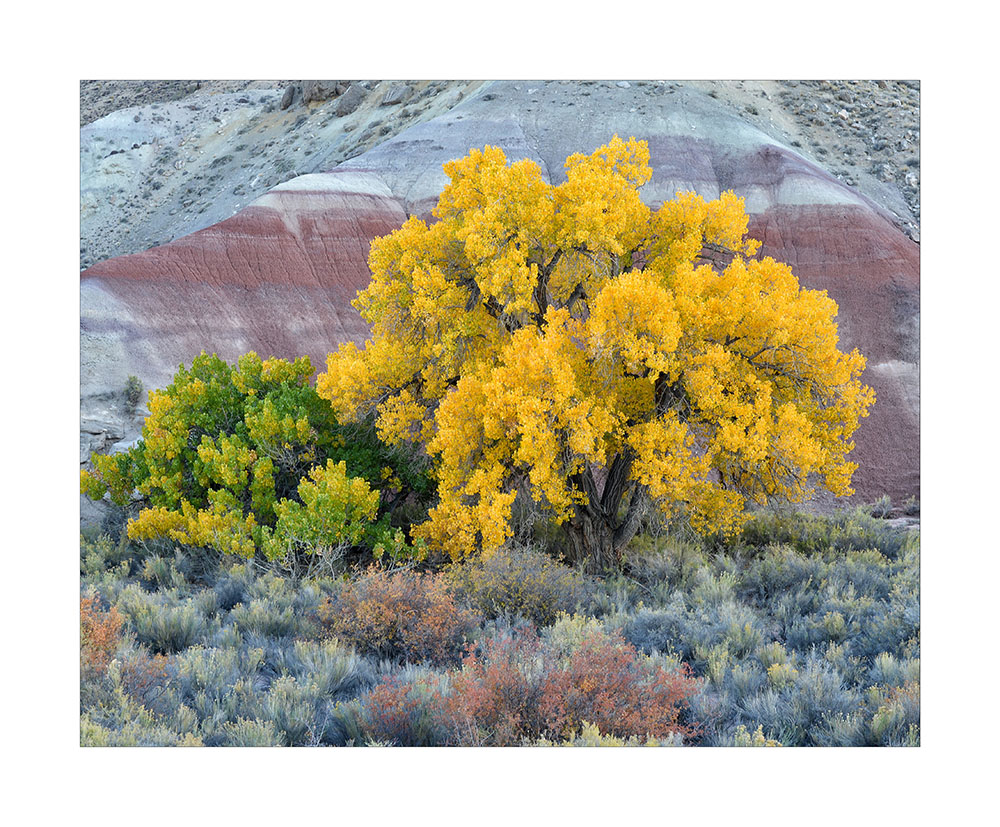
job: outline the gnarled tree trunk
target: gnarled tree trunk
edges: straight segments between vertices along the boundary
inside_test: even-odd
[[[575,514],[565,525],[569,545],[567,557],[573,564],[582,564],[588,572],[597,573],[610,567],[616,562],[613,546],[613,529],[601,515],[594,515],[588,507],[578,507]]]
[[[617,566],[625,549],[638,530],[640,519],[640,507],[646,496],[646,490],[636,482],[629,479],[634,456],[629,450],[618,455],[610,465],[602,492],[598,493],[596,483],[590,468],[575,476],[574,483],[587,494],[589,502],[578,505],[573,515],[564,527],[568,540],[568,557],[572,563],[582,564],[588,572],[596,573]],[[619,517],[619,511],[626,494],[628,495],[628,506],[623,517]]]

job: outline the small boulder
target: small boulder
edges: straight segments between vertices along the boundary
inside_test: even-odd
[[[309,103],[314,101],[319,102],[325,101],[339,94],[340,82],[335,80],[308,80],[303,82],[303,103]]]
[[[394,105],[402,103],[409,95],[411,91],[411,87],[407,84],[403,83],[395,83],[390,86],[382,100],[380,105],[384,106],[389,105]]]
[[[289,85],[286,89],[282,97],[279,105],[281,110],[287,109],[291,104],[294,98],[295,90],[295,85]]]
[[[367,91],[359,84],[352,84],[343,95],[340,96],[335,107],[335,114],[338,116],[344,116],[354,112],[365,98]]]

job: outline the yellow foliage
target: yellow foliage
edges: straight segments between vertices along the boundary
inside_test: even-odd
[[[865,358],[837,350],[836,304],[822,291],[802,289],[787,264],[756,258],[760,243],[746,236],[748,223],[742,200],[730,191],[711,201],[684,192],[655,211],[643,204],[638,189],[652,177],[646,143],[615,137],[607,146],[566,160],[566,181],[554,187],[530,159],[509,163],[500,148],[487,147],[444,165],[449,180],[434,211],[434,225],[411,217],[399,230],[372,243],[369,261],[373,280],[354,302],[372,330],[363,350],[349,343],[330,356],[316,387],[343,419],[357,419],[375,410],[382,439],[422,443],[435,462],[440,501],[415,533],[456,560],[476,551],[490,552],[509,540],[512,502],[521,488],[560,524],[586,515],[605,522],[613,534],[623,525],[619,511],[648,497],[669,514],[685,514],[700,531],[736,531],[748,503],[777,498],[802,500],[820,483],[838,495],[851,494],[850,438],[875,399],[860,379]]]

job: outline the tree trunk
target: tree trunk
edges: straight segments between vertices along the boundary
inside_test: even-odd
[[[588,573],[596,574],[618,566],[625,549],[637,532],[640,523],[637,512],[630,508],[625,520],[620,525],[613,525],[606,519],[593,513],[587,506],[578,507],[576,514],[564,525],[568,541],[567,557],[572,564],[582,564]]]
[[[588,572],[596,573],[618,565],[625,548],[637,532],[640,521],[640,506],[645,495],[645,489],[629,478],[635,455],[629,449],[617,455],[609,466],[602,493],[598,495],[597,486],[590,469],[585,469],[572,480],[577,488],[586,494],[588,502],[577,506],[574,515],[565,526],[569,542],[568,555],[572,563],[581,563]],[[624,518],[619,521],[620,505],[627,494],[628,504]]]
[[[568,542],[568,558],[572,564],[582,564],[588,573],[600,573],[615,563],[613,528],[605,519],[592,513],[591,509],[585,506],[579,506],[574,515],[565,525]]]

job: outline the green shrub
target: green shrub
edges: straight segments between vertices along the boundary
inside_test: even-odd
[[[809,515],[785,511],[769,510],[759,512],[744,526],[737,544],[756,553],[772,545],[785,544],[806,555],[830,552],[841,554],[851,550],[877,549],[890,560],[895,560],[911,542],[906,533],[894,530],[883,520],[874,518],[864,507],[825,516]]]
[[[178,733],[168,722],[164,722],[137,703],[130,703],[123,701],[120,709],[116,711],[113,717],[107,714],[100,716],[93,711],[87,711],[81,716],[80,733],[80,747],[204,746],[204,742],[199,736],[189,733]]]
[[[205,616],[195,605],[182,599],[176,590],[150,595],[134,584],[129,586],[119,595],[116,606],[127,619],[139,642],[148,647],[155,653],[169,654],[182,651],[202,639],[210,631],[210,625]]]
[[[240,747],[262,747],[283,746],[285,742],[284,734],[279,732],[271,720],[262,721],[240,718],[233,722],[226,722],[223,726],[227,746]]]
[[[126,381],[125,388],[125,396],[126,410],[129,415],[133,415],[135,412],[141,399],[143,388],[142,382],[135,375],[129,375]]]
[[[741,724],[737,727],[732,736],[732,746],[741,747],[776,747],[781,746],[780,742],[766,736],[762,726],[758,726],[753,733],[749,732],[745,726]]]
[[[242,633],[259,636],[278,637],[290,637],[300,629],[300,619],[295,615],[290,606],[279,607],[270,602],[262,600],[254,600],[247,604],[238,604],[229,612],[229,620]]]
[[[275,680],[261,702],[261,718],[272,723],[276,731],[282,736],[283,744],[287,746],[316,745],[322,743],[325,725],[330,713],[325,708],[317,688],[307,683],[300,683],[292,676],[282,676]]]
[[[873,517],[884,519],[890,516],[892,509],[892,503],[889,495],[884,495],[870,506],[870,512]]]
[[[900,687],[893,687],[886,689],[879,687],[872,687],[868,692],[867,698],[869,709],[873,709],[868,730],[868,743],[873,745],[890,746],[919,746],[920,708],[919,710],[920,688],[918,683],[912,682]]]
[[[543,737],[534,742],[532,746],[589,747],[655,747],[680,746],[684,743],[680,734],[657,739],[652,737],[641,739],[635,736],[631,736],[626,739],[603,733],[597,725],[584,722],[578,732],[574,731],[566,736],[561,742],[553,742]]]
[[[152,586],[161,589],[181,589],[187,585],[184,575],[177,567],[177,560],[156,555],[145,559],[142,575],[144,580]]]
[[[150,413],[137,446],[115,455],[92,455],[93,470],[81,472],[81,490],[96,500],[107,494],[117,505],[138,507],[138,516],[128,522],[128,537],[145,540],[163,538],[250,558],[260,551],[276,556],[308,555],[314,547],[344,542],[406,553],[405,542],[388,531],[392,510],[409,495],[426,496],[430,489],[428,478],[412,458],[382,444],[370,425],[339,426],[328,403],[308,384],[314,369],[306,356],[290,362],[246,354],[233,366],[203,352],[188,369],[182,366],[167,389],[149,393]],[[357,518],[374,526],[365,532],[355,531]],[[347,468],[354,479],[346,486],[340,484]],[[363,508],[353,494],[364,486]]]
[[[655,537],[645,534],[639,534],[632,541],[625,555],[623,562],[625,569],[647,587],[670,586],[675,588],[690,587],[695,574],[707,565],[708,561],[703,543],[663,533]]]
[[[291,648],[282,649],[275,665],[300,681],[315,687],[320,695],[332,701],[345,700],[355,697],[375,683],[374,672],[369,662],[351,649],[334,640],[328,640],[319,642],[295,640]]]

